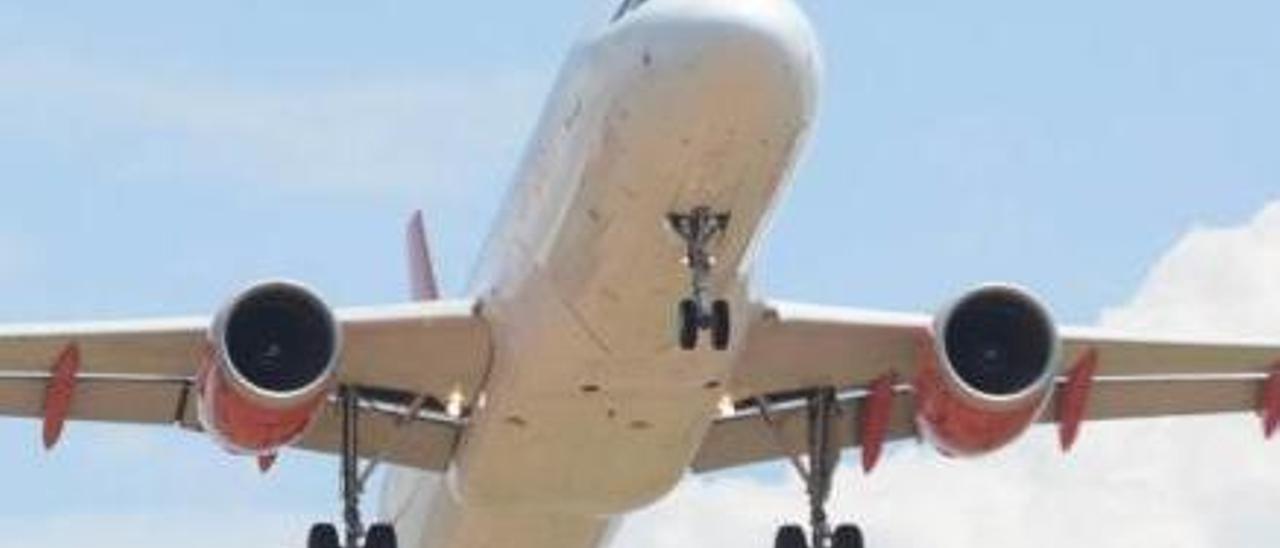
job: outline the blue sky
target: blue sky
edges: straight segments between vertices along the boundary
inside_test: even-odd
[[[446,290],[460,291],[563,54],[583,27],[609,8],[586,0],[526,2],[216,2],[197,6],[162,2],[9,2],[0,3],[0,261],[0,320],[17,322],[208,312],[250,279],[284,275],[314,284],[336,304],[390,302],[404,298],[401,226],[411,209],[426,209]],[[760,292],[797,300],[927,311],[972,283],[995,279],[1018,281],[1042,293],[1065,321],[1089,323],[1133,298],[1155,262],[1194,227],[1242,225],[1280,194],[1280,32],[1280,6],[1259,0],[1032,3],[994,0],[806,1],[823,45],[827,66],[820,122],[757,268]],[[156,535],[155,547],[186,537],[176,522],[216,536],[302,526],[333,509],[332,465],[328,460],[289,455],[268,479],[197,437],[172,432],[73,425],[57,453],[41,455],[34,424],[6,421],[0,433],[12,441],[0,459],[14,497],[0,498],[0,515],[34,539],[57,525],[109,515]],[[225,516],[241,516],[261,527],[228,527]],[[49,545],[75,546],[74,537],[55,537]],[[297,537],[277,534],[259,545]]]

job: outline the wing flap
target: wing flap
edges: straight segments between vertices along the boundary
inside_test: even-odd
[[[157,424],[176,423],[185,413],[182,409],[186,383],[182,381],[158,380],[85,379],[78,382],[68,419],[140,424]],[[0,415],[14,417],[42,417],[47,378],[11,378],[0,380]]]
[[[406,418],[401,414],[377,410],[367,409],[361,412],[358,429],[362,457],[424,470],[445,471],[453,455],[458,434],[461,428],[459,424],[442,419]],[[327,405],[306,435],[294,448],[331,454],[339,452],[341,447],[341,416],[338,404]]]
[[[1234,377],[1098,378],[1091,391],[1085,417],[1089,421],[1139,419],[1143,418],[1254,412],[1258,407],[1264,377],[1240,375]],[[777,434],[766,423],[758,412],[750,411],[714,422],[692,466],[694,472],[703,473],[787,458],[788,454],[806,455],[806,411],[802,406],[792,405],[771,414],[778,428]],[[905,440],[916,437],[914,422],[914,400],[904,386],[896,394],[885,441]],[[842,448],[857,448],[860,437],[859,413],[864,394],[841,400],[841,412],[836,424],[837,440]],[[1056,405],[1048,405],[1038,421],[1043,424],[1057,423]]]
[[[693,472],[702,473],[785,458],[789,455],[805,455],[807,451],[807,411],[802,405],[784,404],[770,413],[776,432],[756,409],[715,422],[709,431],[692,465]],[[836,443],[843,448],[857,447],[861,432],[858,412],[864,394],[841,397],[839,404],[840,410],[834,425]],[[895,394],[891,417],[885,440],[899,440],[916,436],[913,418],[914,401],[908,393]]]
[[[1183,378],[1128,379],[1102,378],[1096,380],[1090,393],[1085,415],[1086,420],[1113,420],[1173,416],[1252,412],[1258,410],[1263,378],[1238,377],[1234,378],[1187,377]],[[1051,406],[1048,412],[1041,418],[1042,422],[1057,422]]]
[[[190,431],[201,431],[194,398],[188,391],[188,384],[182,381],[90,378],[79,381],[69,418],[75,420],[151,425],[174,425]],[[362,458],[380,458],[386,462],[428,470],[440,471],[445,469],[452,455],[460,424],[444,418],[406,417],[402,409],[381,409],[367,406],[360,412],[359,431]],[[21,417],[39,417],[43,415],[43,397],[46,378],[0,378],[0,416]],[[325,406],[305,436],[293,448],[333,454],[341,449],[341,416],[336,402]]]

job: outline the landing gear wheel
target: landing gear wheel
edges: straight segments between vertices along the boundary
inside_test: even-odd
[[[678,338],[681,349],[686,350],[693,350],[697,345],[700,331],[699,312],[697,303],[691,299],[685,299],[680,301],[678,308]]]
[[[721,301],[712,301],[710,295],[712,288],[712,270],[716,262],[711,249],[717,239],[726,231],[730,218],[729,213],[716,213],[706,206],[698,206],[686,213],[668,213],[668,222],[672,230],[685,241],[685,252],[683,260],[690,273],[690,296],[679,303],[679,321],[678,343],[683,350],[692,350],[697,347],[698,337],[702,329],[711,331],[713,349],[723,350],[728,347],[729,334],[728,321],[728,303]]]
[[[727,349],[730,341],[731,320],[729,303],[724,300],[715,300],[712,306],[710,321],[712,345],[715,350],[721,351]]]
[[[361,538],[365,539],[364,548],[397,548],[394,531],[384,524],[372,528],[366,532],[360,513],[360,497],[364,488],[359,469],[358,418],[360,407],[358,388],[342,384],[337,391],[341,419],[340,482],[343,511],[344,531],[340,538],[338,528],[329,523],[319,523],[312,526],[308,538],[308,548],[359,548]]]
[[[803,529],[797,525],[789,524],[779,528],[775,538],[775,548],[808,548],[807,544],[806,535]]]
[[[832,548],[864,548],[862,532],[858,526],[846,524],[836,528],[832,538]]]
[[[340,481],[343,507],[344,535],[340,538],[338,529],[332,523],[317,523],[310,529],[307,548],[398,548],[397,536],[393,527],[386,523],[377,523],[366,529],[360,514],[360,497],[364,489],[364,481],[359,469],[358,417],[360,406],[358,388],[342,385],[337,389],[341,419],[341,472]],[[367,475],[372,469],[372,465],[364,470]]]
[[[384,523],[372,525],[366,535],[364,548],[398,548],[398,543],[395,530],[392,526]]]
[[[316,523],[311,528],[308,537],[307,548],[340,548],[338,532],[333,524],[327,523]]]
[[[807,461],[795,456],[790,461],[805,484],[810,509],[808,536],[805,528],[792,524],[779,528],[774,548],[864,548],[863,533],[858,526],[846,523],[832,529],[826,507],[831,494],[835,472],[840,459],[840,448],[837,427],[843,407],[834,386],[812,389],[805,397],[805,410],[808,447]],[[780,439],[782,430],[767,399],[757,396],[754,400],[764,424]],[[779,444],[781,453],[788,452]]]

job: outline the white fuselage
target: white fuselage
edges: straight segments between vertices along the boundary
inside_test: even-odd
[[[689,293],[689,272],[681,263],[685,246],[666,224],[666,215],[704,205],[732,215],[727,231],[714,245],[713,294],[732,302],[736,334],[745,329],[748,264],[813,118],[819,59],[809,24],[795,6],[784,0],[651,0],[574,48],[553,92],[488,247],[474,286],[493,327],[494,360],[482,393],[469,395],[474,407],[451,469],[441,477],[398,470],[390,477],[382,500],[384,516],[394,519],[404,548],[584,548],[602,546],[622,515],[654,502],[680,482],[718,409],[736,349],[680,351],[675,343],[675,304]]]

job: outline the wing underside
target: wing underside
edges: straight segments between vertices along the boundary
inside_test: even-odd
[[[423,303],[340,310],[336,313],[345,341],[339,383],[357,388],[360,404],[359,424],[362,456],[429,470],[442,470],[450,459],[461,421],[445,412],[448,398],[472,398],[487,374],[490,356],[489,331],[474,301],[435,301]],[[193,385],[210,320],[193,317],[154,320],[51,325],[11,326],[0,330],[0,416],[46,418],[58,358],[71,347],[78,353],[78,366],[65,419],[176,426],[189,430],[199,430]],[[340,448],[340,414],[335,400],[324,407],[297,448],[333,453]]]
[[[703,472],[801,455],[806,452],[806,412],[802,400],[820,386],[837,388],[840,411],[835,423],[835,441],[842,447],[856,447],[862,437],[860,417],[873,381],[893,372],[900,381],[895,385],[884,440],[916,438],[914,387],[910,384],[919,364],[919,339],[928,333],[932,318],[922,315],[873,312],[771,301],[760,305],[735,366],[731,389],[737,412],[714,423],[692,467]],[[1091,352],[1097,359],[1082,419],[1088,421],[1186,415],[1255,412],[1264,404],[1263,393],[1280,353],[1280,345],[1247,341],[1197,341],[1155,338],[1090,328],[1065,328],[1062,332],[1067,370]],[[1060,401],[1051,401],[1038,420],[1043,423],[1057,423]],[[760,412],[759,401],[769,407],[768,419]],[[1069,381],[1066,374],[1056,380],[1061,389]],[[1058,389],[1054,398],[1061,399],[1065,390]]]
[[[855,447],[862,438],[860,417],[872,382],[890,372],[897,374],[884,440],[915,438],[913,377],[918,363],[919,338],[929,330],[930,317],[772,302],[757,309],[734,368],[730,389],[736,412],[715,422],[692,466],[701,472],[802,455],[806,447],[805,396],[815,388],[837,388],[839,408],[834,440],[843,447]],[[492,351],[488,328],[474,301],[436,301],[336,311],[345,338],[341,383],[359,389],[363,456],[428,470],[446,468],[464,421],[447,413],[447,400],[475,398],[487,374]],[[190,430],[200,429],[192,388],[209,319],[192,317],[157,320],[7,327],[0,330],[0,416],[45,418],[55,362],[73,344],[81,358],[66,419],[175,426]],[[1104,420],[1181,415],[1249,412],[1258,410],[1280,346],[1263,343],[1161,339],[1089,329],[1062,329],[1067,365],[1096,352],[1097,365],[1083,419]],[[325,407],[298,448],[332,453],[339,449],[340,415],[335,400]],[[1039,422],[1057,422],[1056,403],[1051,402]],[[759,406],[766,404],[769,422]]]

